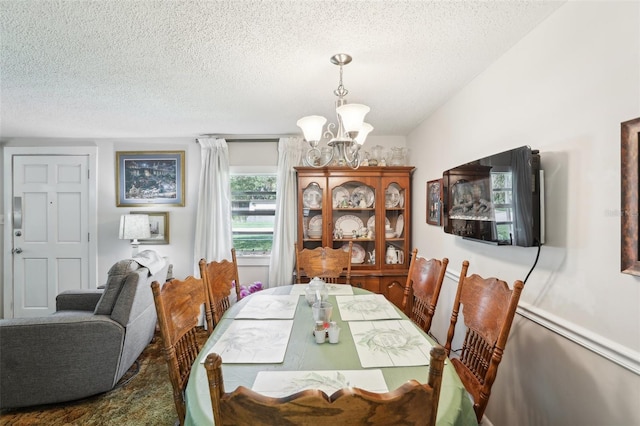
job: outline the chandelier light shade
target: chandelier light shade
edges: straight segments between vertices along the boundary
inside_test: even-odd
[[[350,134],[359,132],[364,122],[365,115],[370,111],[370,107],[360,104],[345,104],[335,109],[342,122],[344,130],[347,134]]]
[[[321,139],[324,125],[327,121],[325,117],[314,115],[301,118],[297,121],[297,125],[302,129],[305,139],[310,143],[314,142],[318,143]]]
[[[131,240],[132,250],[132,256],[135,256],[138,252],[139,239],[151,238],[149,216],[144,214],[132,214],[130,215],[122,215],[120,220],[119,237],[121,239],[127,239]]]
[[[373,130],[373,126],[368,123],[362,123],[362,126],[355,139],[355,140],[359,145],[363,145],[366,138],[369,133]]]
[[[348,166],[354,169],[358,168],[360,164],[360,149],[369,133],[373,130],[373,126],[364,122],[365,115],[371,110],[368,106],[360,104],[348,104],[345,98],[349,91],[344,88],[342,80],[343,66],[351,62],[352,58],[346,54],[338,54],[331,57],[331,62],[340,67],[340,74],[339,87],[333,92],[337,96],[336,105],[336,119],[337,124],[331,123],[327,125],[327,129],[323,131],[327,118],[315,115],[300,118],[296,124],[302,129],[305,139],[310,147],[305,157],[306,164],[313,167],[324,167],[331,164],[336,164],[342,166]],[[327,148],[317,148],[323,137],[327,139]]]

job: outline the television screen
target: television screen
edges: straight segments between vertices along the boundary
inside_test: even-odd
[[[535,246],[543,243],[541,235],[541,174],[539,153],[527,146],[523,146],[461,165],[443,172],[443,214],[444,232],[497,245]]]

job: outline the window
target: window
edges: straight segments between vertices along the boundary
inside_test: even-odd
[[[497,241],[511,241],[513,234],[513,194],[512,173],[510,172],[491,172],[492,200],[494,206]]]
[[[233,244],[238,256],[259,255],[270,255],[272,247],[276,201],[276,174],[231,174],[232,220]]]

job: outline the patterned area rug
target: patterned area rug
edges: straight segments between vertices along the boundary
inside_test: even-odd
[[[134,425],[173,426],[177,419],[166,363],[162,351],[161,337],[157,334],[138,359],[139,371],[136,375],[136,364],[125,374],[115,389],[103,394],[73,402],[1,411],[0,416],[0,425],[45,425],[49,426],[88,425]],[[201,348],[208,336],[205,330],[199,330],[198,337]]]

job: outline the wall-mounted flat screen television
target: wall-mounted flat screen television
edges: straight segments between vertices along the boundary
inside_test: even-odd
[[[543,183],[543,172],[540,168],[540,156],[538,150],[532,150],[528,145],[493,155],[455,167],[443,173],[443,219],[444,231],[451,234],[496,245],[511,245],[529,247],[544,244]]]

